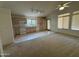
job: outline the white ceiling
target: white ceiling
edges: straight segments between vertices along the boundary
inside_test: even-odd
[[[55,11],[55,9],[57,6],[58,5],[62,3],[65,3],[63,2],[62,2],[58,1],[60,2],[56,1],[6,1],[2,2],[4,1],[0,1],[0,7],[3,8],[7,8],[12,10],[10,11],[14,14],[22,15],[29,16],[45,16],[52,12],[54,9]],[[38,14],[33,13],[35,14],[33,14],[31,11],[31,8],[37,9],[45,12]]]

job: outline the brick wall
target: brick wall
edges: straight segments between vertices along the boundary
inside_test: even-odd
[[[34,32],[43,31],[47,29],[47,21],[45,17],[38,17],[37,20],[37,26],[35,27],[27,27],[25,26],[27,18],[24,16],[15,15],[14,17],[12,14],[12,20],[14,32],[15,37],[17,35],[24,34],[33,33]]]

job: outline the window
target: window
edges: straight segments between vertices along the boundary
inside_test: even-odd
[[[64,18],[60,17],[58,19],[58,28],[61,29],[63,28],[63,19]]]
[[[63,19],[63,28],[65,29],[69,29],[69,16],[65,16]]]
[[[47,20],[47,29],[50,30],[50,20]]]
[[[27,23],[26,26],[29,27],[36,27],[37,24],[35,19],[29,19],[31,18],[27,19]]]
[[[79,11],[78,13],[74,13],[72,17],[72,24],[71,29],[74,30],[79,30],[79,13],[78,15]]]
[[[58,28],[61,29],[69,29],[69,13],[65,14],[63,14],[58,16]]]

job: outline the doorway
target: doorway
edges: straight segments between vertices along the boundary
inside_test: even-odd
[[[47,20],[47,28],[50,32],[50,20]]]

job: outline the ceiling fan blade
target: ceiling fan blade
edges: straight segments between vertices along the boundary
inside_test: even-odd
[[[58,7],[61,7],[61,5],[58,5]]]
[[[63,7],[70,7],[67,5],[65,6]]]
[[[62,5],[65,6],[71,3],[72,2],[68,2],[64,4]]]
[[[58,9],[62,6],[60,5],[59,5],[55,8]]]

